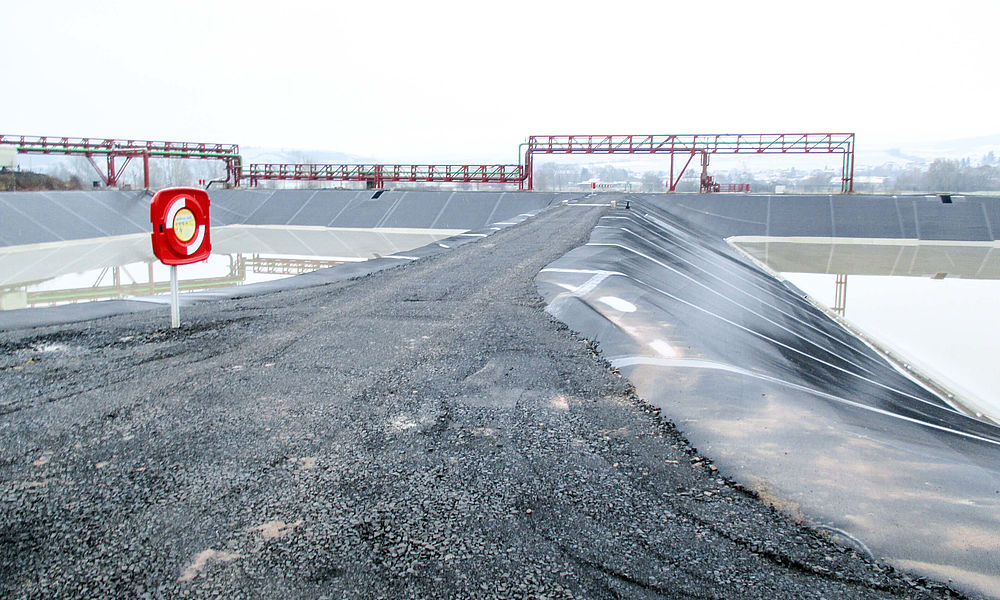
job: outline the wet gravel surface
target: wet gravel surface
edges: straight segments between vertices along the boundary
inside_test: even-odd
[[[425,598],[429,597],[564,598],[941,598],[958,596],[942,586],[901,575],[798,525],[726,478],[601,360],[594,347],[545,314],[532,277],[543,267],[585,240],[602,208],[562,207],[453,251],[354,281],[187,307],[182,330],[169,331],[167,313],[135,314],[62,327],[0,333],[0,598]]]

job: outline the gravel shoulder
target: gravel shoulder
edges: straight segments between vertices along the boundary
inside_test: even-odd
[[[948,588],[904,576],[795,523],[725,477],[601,359],[595,348],[546,314],[532,281],[537,271],[586,239],[603,208],[562,206],[459,249],[356,280],[200,305],[184,310],[184,328],[171,332],[165,310],[35,330],[0,333],[0,598],[128,597],[323,598],[531,597],[536,598],[958,598]]]

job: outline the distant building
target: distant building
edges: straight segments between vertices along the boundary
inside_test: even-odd
[[[883,185],[887,178],[883,176],[855,175],[853,179],[855,184],[878,185]],[[840,185],[842,181],[840,176],[832,176],[829,182],[832,185]]]
[[[583,190],[606,191],[631,192],[634,186],[634,182],[628,181],[603,182],[598,178],[592,178],[588,180],[573,184],[574,188]]]

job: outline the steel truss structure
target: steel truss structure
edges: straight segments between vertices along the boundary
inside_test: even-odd
[[[780,133],[776,134],[595,135],[530,136],[527,143],[522,144],[524,164],[529,190],[533,189],[533,155],[538,154],[670,154],[670,179],[667,183],[668,191],[675,191],[681,177],[696,156],[702,157],[702,164],[706,168],[709,155],[794,154],[842,154],[842,193],[853,193],[854,165],[854,133]],[[687,157],[678,171],[675,167],[675,156]],[[703,169],[703,188],[707,172]]]
[[[673,193],[695,156],[700,157],[702,169],[701,188],[703,192],[722,191],[707,172],[710,155],[793,154],[842,154],[841,192],[853,193],[854,171],[854,133],[781,133],[774,134],[587,135],[530,136],[519,152],[522,164],[467,165],[311,164],[251,164],[244,170],[238,145],[226,144],[33,136],[0,135],[0,144],[14,146],[21,154],[58,154],[84,156],[91,162],[106,186],[115,187],[132,158],[142,158],[145,188],[149,188],[149,158],[180,158],[221,160],[226,164],[227,181],[237,187],[244,178],[253,186],[264,180],[324,181],[365,181],[368,187],[382,189],[387,182],[431,182],[454,183],[518,184],[519,188],[533,190],[533,163],[535,154],[670,154],[670,174],[666,188]],[[725,191],[745,191],[742,186],[730,187]],[[678,168],[675,157],[684,162]],[[106,169],[98,163],[103,159]]]
[[[196,159],[222,160],[226,166],[227,180],[238,186],[241,175],[242,163],[238,145],[226,144],[179,142],[39,136],[0,135],[0,144],[16,147],[19,154],[53,154],[83,156],[90,160],[105,186],[116,187],[124,170],[134,157],[143,160],[144,188],[150,188],[149,158]],[[106,169],[97,163],[103,159]]]
[[[258,164],[249,164],[243,172],[243,178],[249,179],[250,186],[256,186],[259,181],[271,180],[318,181],[355,181],[366,182],[370,188],[381,189],[386,182],[424,182],[521,184],[525,178],[523,167],[519,165],[398,165],[376,164]]]

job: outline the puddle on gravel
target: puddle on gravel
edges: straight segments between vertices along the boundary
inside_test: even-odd
[[[739,237],[730,239],[732,243],[766,265],[861,332],[904,367],[931,379],[950,393],[962,405],[994,419],[1000,419],[1000,370],[994,367],[1000,331],[1000,250],[999,243],[860,239],[831,239]]]
[[[178,267],[181,292],[198,291],[280,279],[327,267],[392,255],[429,244],[464,231],[447,229],[284,227],[261,226],[227,226],[212,229],[213,254],[206,261]],[[169,268],[153,257],[149,233],[122,236],[0,248],[0,310],[45,306],[88,301],[169,294]]]

